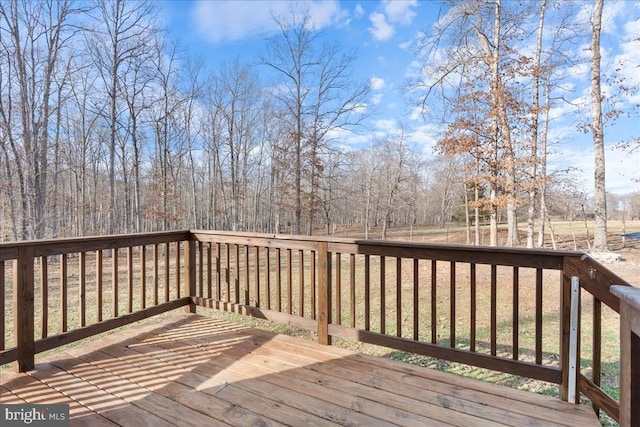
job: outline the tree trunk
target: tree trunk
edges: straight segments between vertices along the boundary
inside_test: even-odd
[[[592,121],[592,130],[594,145],[594,180],[595,184],[594,207],[595,220],[594,241],[594,251],[608,251],[607,236],[607,214],[605,180],[605,166],[604,135],[602,117],[602,101],[600,67],[601,58],[600,49],[600,37],[602,17],[603,0],[595,0],[592,18],[591,59],[591,99]]]
[[[546,0],[542,0],[540,6],[540,15],[538,25],[537,43],[534,61],[533,83],[532,120],[531,144],[530,149],[531,156],[529,160],[530,164],[529,169],[529,193],[527,223],[527,248],[533,248],[534,244],[534,232],[535,212],[538,184],[537,168],[538,164],[538,144],[539,108],[539,86],[541,70],[540,66],[541,62],[542,42],[544,26],[544,21],[546,9]]]

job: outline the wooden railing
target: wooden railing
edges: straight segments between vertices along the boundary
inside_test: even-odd
[[[192,306],[188,286],[188,270],[181,258],[181,252],[191,250],[189,231],[50,240],[0,244],[0,326],[0,365],[16,361],[18,371],[32,370],[34,366],[34,354],[42,352],[183,306]],[[187,291],[181,291],[181,283],[186,287]],[[11,340],[15,345],[9,348]]]
[[[44,241],[0,245],[0,286],[11,280],[13,292],[0,292],[7,301],[14,301],[16,321],[5,323],[5,313],[0,313],[2,338],[13,334],[17,345],[11,348],[0,347],[0,364],[16,361],[19,370],[33,369],[33,354],[100,333],[119,326],[183,306],[193,313],[195,305],[258,317],[314,331],[320,343],[331,344],[333,338],[353,340],[558,384],[561,399],[578,402],[581,394],[613,418],[619,421],[619,403],[602,389],[602,319],[620,311],[620,299],[608,290],[613,285],[627,285],[622,279],[582,253],[574,252],[440,245],[398,242],[202,231],[174,232]],[[578,290],[573,299],[578,321],[571,324],[572,280]],[[54,263],[59,272],[53,277],[50,271]],[[15,331],[7,331],[5,325],[15,325]],[[14,261],[5,268],[4,260]]]

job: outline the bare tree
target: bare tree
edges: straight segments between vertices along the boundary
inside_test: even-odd
[[[14,163],[19,186],[21,223],[18,234],[23,239],[44,237],[46,229],[46,218],[45,214],[51,142],[49,132],[55,94],[54,78],[61,53],[73,33],[68,21],[71,14],[76,12],[68,1],[24,2],[14,0],[0,3],[0,84],[3,90],[0,103],[0,118],[3,130],[3,154]]]
[[[483,171],[485,181],[489,184],[488,193],[481,201],[490,213],[490,245],[497,245],[498,208],[506,208],[508,223],[507,245],[519,245],[517,221],[518,168],[521,162],[517,155],[519,151],[512,133],[523,115],[522,98],[517,82],[520,78],[519,63],[509,43],[519,39],[522,33],[518,24],[522,17],[515,18],[512,10],[505,10],[501,1],[486,3],[471,1],[464,1],[453,5],[445,16],[437,24],[433,35],[427,38],[418,50],[426,55],[421,77],[410,85],[414,94],[419,94],[415,104],[427,109],[427,100],[437,96],[444,102],[444,107],[450,113],[442,116],[449,129],[440,143],[444,153],[451,155],[471,151],[474,157],[480,160],[478,171]]]
[[[227,185],[229,200],[229,225],[232,230],[246,229],[246,225],[242,219],[246,213],[243,208],[247,195],[248,170],[253,150],[258,144],[255,132],[258,126],[260,109],[260,92],[256,74],[251,71],[248,66],[243,66],[236,60],[232,64],[223,66],[216,78],[217,86],[215,92],[215,108],[220,112],[224,131],[221,155],[225,161],[225,166],[228,171]]]
[[[529,160],[530,164],[529,169],[529,193],[527,223],[527,248],[533,248],[534,234],[534,225],[536,209],[536,201],[538,193],[538,166],[539,162],[538,147],[538,135],[540,111],[539,91],[540,83],[540,79],[542,72],[541,67],[542,45],[544,30],[544,24],[547,1],[542,0],[540,4],[536,46],[533,69],[532,110],[531,138],[530,147],[531,158]]]
[[[368,85],[354,83],[351,78],[351,68],[356,58],[355,54],[342,54],[337,43],[325,45],[319,48],[317,42],[320,32],[316,31],[308,13],[298,14],[292,11],[289,23],[279,16],[274,18],[280,30],[278,35],[269,40],[269,47],[265,55],[261,56],[261,62],[275,72],[282,83],[282,90],[274,95],[282,104],[290,117],[289,127],[293,142],[294,160],[293,164],[294,176],[294,233],[300,234],[303,205],[304,184],[305,180],[309,214],[308,227],[312,227],[315,213],[319,205],[317,197],[319,177],[322,172],[322,150],[327,146],[330,133],[335,130],[349,128],[358,124],[363,117],[363,105],[369,90]]]
[[[118,215],[116,196],[116,145],[118,134],[125,131],[121,125],[122,109],[120,105],[122,76],[123,67],[126,62],[134,59],[153,46],[155,29],[153,25],[153,20],[157,12],[153,3],[146,0],[134,3],[123,0],[95,0],[95,26],[86,32],[87,44],[94,64],[102,79],[109,105],[105,115],[109,127],[108,142],[108,159],[109,203],[107,232],[111,234],[116,231],[116,219]]]

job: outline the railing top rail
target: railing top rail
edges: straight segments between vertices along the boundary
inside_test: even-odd
[[[605,266],[585,253],[579,258],[566,258],[564,266],[564,273],[567,277],[576,276],[580,277],[580,286],[615,311],[619,313],[619,297],[611,292],[610,288],[615,285],[628,286],[632,286],[628,282],[610,270]]]
[[[18,248],[28,246],[34,248],[34,257],[86,251],[114,249],[139,245],[170,242],[178,240],[189,240],[191,236],[190,230],[180,230],[176,231],[157,232],[111,235],[48,239],[0,243],[0,262],[17,258]]]
[[[306,236],[275,234],[217,231],[191,230],[196,240],[218,241],[222,243],[235,243],[260,246],[287,247],[297,248],[302,247],[313,248],[319,242],[328,242],[329,251],[335,252],[395,256],[424,259],[432,259],[461,262],[472,262],[480,264],[492,264],[561,270],[564,257],[579,258],[585,254],[575,251],[563,251],[548,249],[533,249],[462,245],[456,244],[422,243],[417,242],[372,240],[341,238],[330,236]]]

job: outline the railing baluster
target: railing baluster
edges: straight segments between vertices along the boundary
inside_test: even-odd
[[[118,270],[118,248],[111,249],[112,259],[112,317],[117,317],[118,315]]]
[[[181,268],[181,242],[175,242],[175,281],[176,295],[176,299],[181,299],[181,279],[182,275]]]
[[[80,252],[79,257],[79,300],[80,322],[80,326],[83,327],[86,325],[86,252]]]
[[[60,262],[60,305],[61,309],[60,326],[61,332],[66,332],[68,328],[68,273],[67,253],[62,254]]]
[[[165,243],[164,266],[164,272],[165,274],[164,279],[165,302],[168,302],[170,298],[170,242]]]
[[[140,286],[141,296],[141,308],[144,309],[146,308],[146,281],[147,269],[146,262],[146,246],[142,245],[140,248],[140,254],[141,276]]]
[[[304,318],[304,299],[305,291],[304,293],[305,288],[304,271],[304,251],[299,249],[298,254],[298,265],[299,297],[299,316]]]
[[[281,286],[282,284],[281,279],[282,281],[281,266],[281,249],[277,247],[276,252],[276,297],[276,309],[278,312],[282,312],[281,290],[282,290]]]
[[[5,323],[5,266],[5,261],[0,261],[0,351],[5,350],[5,334],[6,330]]]
[[[494,356],[497,354],[497,266],[492,264],[491,267],[490,290],[490,354]]]
[[[156,242],[153,247],[153,271],[154,269],[153,278],[153,302],[154,306],[159,304],[159,246]]]
[[[212,278],[213,280],[212,271],[212,247],[211,242],[207,242],[207,296],[208,298],[212,298]]]
[[[565,273],[561,277],[560,308],[561,329],[559,354],[560,356],[560,366],[562,370],[562,376],[559,391],[559,396],[561,400],[568,401],[569,395],[569,369],[570,357],[569,359],[570,325],[571,295],[571,278]],[[566,267],[563,269],[566,271]],[[537,294],[536,299],[537,302]],[[537,311],[536,316],[537,319]]]
[[[386,316],[386,260],[385,256],[380,256],[380,312],[380,333],[385,334],[386,332],[386,322],[385,324]]]
[[[231,266],[230,262],[231,254],[230,244],[226,242],[225,247],[225,290],[226,292],[224,300],[227,302],[231,302],[230,273]]]
[[[48,284],[48,256],[42,256],[40,260],[41,262],[40,275],[41,297],[41,337],[44,338],[48,336],[48,293],[49,289]],[[2,263],[4,267],[4,262],[2,262]],[[4,309],[4,303],[3,306]]]
[[[222,280],[221,273],[221,244],[216,242],[216,253],[215,257],[216,271],[216,284],[215,286],[216,300],[221,301],[221,289],[222,285],[221,280]],[[256,264],[258,259],[256,255]]]
[[[593,333],[592,342],[592,380],[597,386],[601,386],[602,350],[602,303],[594,295],[593,300],[593,318],[592,335]],[[593,408],[597,415],[599,416],[600,412],[600,408],[594,403]]]
[[[134,273],[133,268],[134,270],[133,257],[133,247],[129,246],[126,251],[127,257],[127,312],[132,314],[133,310],[133,293]]]
[[[355,329],[356,323],[356,265],[356,261],[355,254],[350,254],[350,307],[351,327]]]
[[[203,264],[204,258],[203,254],[204,250],[204,242],[197,242],[198,264],[198,297],[204,297],[204,266]]]
[[[249,250],[249,246],[245,244],[244,249],[244,263],[245,273],[244,278],[245,276],[244,285],[244,301],[245,305],[250,305],[250,271]]]
[[[419,307],[420,309],[419,300],[419,259],[415,258],[413,260],[413,339],[418,341],[419,337]]]
[[[288,314],[293,314],[293,299],[292,269],[292,250],[287,248],[287,287],[288,309]]]
[[[265,263],[266,285],[266,291],[267,309],[270,310],[271,308],[271,263],[270,248],[266,246]]]
[[[254,255],[254,290],[255,300],[254,305],[259,308],[261,303],[260,292],[260,258],[259,253],[260,255],[259,247],[255,245],[254,250],[255,257]]]
[[[396,336],[402,336],[402,263],[402,258],[396,256]]]
[[[370,330],[370,315],[371,317],[370,308],[370,256],[366,253],[364,260],[364,312],[365,330],[368,331]]]
[[[451,348],[455,348],[456,344],[456,262],[450,262],[450,340],[449,338]]]
[[[433,259],[431,262],[431,343],[436,345],[437,341],[437,260]]]
[[[535,362],[538,366],[542,364],[542,351],[543,353],[542,344],[543,332],[542,328],[543,316],[543,280],[542,269],[538,268],[536,270],[536,312],[535,316],[536,320],[535,331],[536,336],[535,339]]]
[[[235,271],[234,280],[234,294],[235,292],[234,300],[236,304],[240,304],[240,263],[239,244],[234,245],[235,250],[234,261],[235,266],[234,273]]]
[[[477,319],[477,272],[475,263],[470,263],[470,351],[475,353],[476,349]]]
[[[97,321],[102,323],[103,315],[103,250],[97,250],[96,253],[96,305]]]
[[[192,297],[196,296],[196,242],[191,240],[186,240],[183,245],[184,255],[184,293],[185,297]],[[186,305],[185,310],[186,313],[196,313],[196,307],[192,298],[190,303]],[[177,249],[179,253],[179,241]],[[179,270],[178,265],[175,269]]]
[[[311,251],[310,261],[311,265],[310,268],[311,294],[310,292],[311,302],[311,318],[315,320],[317,318],[316,301],[317,282],[316,273],[316,251]]]
[[[341,253],[335,253],[336,258],[335,267],[336,275],[335,273],[336,281],[336,285],[335,308],[335,317],[334,321],[339,325],[342,324],[341,315],[341,306],[342,294],[341,267]]]
[[[513,269],[513,281],[512,324],[512,357],[515,361],[519,359],[519,269],[516,265]]]

